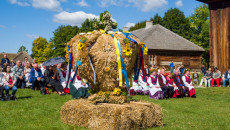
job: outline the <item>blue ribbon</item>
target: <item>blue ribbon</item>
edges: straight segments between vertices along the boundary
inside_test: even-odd
[[[122,72],[124,75],[126,84],[126,88],[129,88],[130,87],[127,73],[126,67],[122,56],[120,44],[119,39],[117,39],[118,46],[121,60],[122,68]],[[111,34],[111,37],[114,38],[114,36],[115,35]]]
[[[136,57],[136,61],[134,71],[134,80],[138,80],[140,68],[141,66],[141,63],[140,66],[138,70],[138,58],[139,52]],[[136,36],[131,33],[124,33],[123,31],[123,36],[124,34],[126,38],[133,42],[137,45],[138,43],[133,39],[129,37],[128,36],[132,35],[136,37]],[[140,64],[141,62],[141,61],[140,59]],[[137,51],[138,53],[138,50]],[[143,52],[142,51],[142,53],[143,53]]]
[[[65,88],[67,87],[69,82],[71,73],[72,63],[72,52],[70,52],[69,63],[69,71],[68,69],[69,72],[67,76],[68,76],[67,79],[66,87]]]
[[[121,59],[122,68],[122,72],[123,72],[126,84],[126,87],[129,88],[130,87],[127,73],[127,70],[122,56],[120,44],[119,39],[117,39],[119,51]]]
[[[78,65],[76,65],[76,68],[75,73],[71,81],[71,85],[73,83],[76,77],[78,69]]]

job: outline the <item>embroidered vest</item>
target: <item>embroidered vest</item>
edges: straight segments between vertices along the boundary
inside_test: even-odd
[[[186,79],[186,82],[190,84],[191,82],[191,80],[190,76],[188,76],[184,75]]]
[[[151,76],[151,80],[153,85],[156,85],[157,83],[157,76],[155,76],[155,78]]]

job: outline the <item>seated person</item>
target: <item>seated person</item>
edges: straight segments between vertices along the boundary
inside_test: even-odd
[[[208,87],[206,86],[210,87],[211,85],[212,76],[213,76],[212,70],[213,69],[209,68],[207,74],[206,72],[205,81],[205,87]]]
[[[0,99],[2,99],[4,95],[3,94],[4,87],[3,84],[3,74],[0,73]]]
[[[165,73],[165,69],[162,68],[160,71],[158,78],[158,81],[161,88],[163,92],[163,95],[164,99],[172,98],[174,92],[173,88],[174,89],[172,86],[168,86],[167,80],[166,79],[164,75]]]
[[[202,87],[203,82],[206,82],[206,74],[208,73],[208,69],[206,69],[205,72],[205,74],[201,79],[199,87]]]
[[[21,88],[24,88],[26,83],[25,80],[24,72],[24,68],[22,67],[21,62],[19,59],[16,63],[16,66],[14,66],[13,71],[14,72],[16,77],[16,81],[15,85],[18,87],[19,82],[21,82]]]
[[[64,95],[65,95],[62,85],[61,85],[59,73],[57,69],[57,67],[55,64],[52,68],[52,72],[50,69],[49,72],[48,76],[49,78],[49,84],[51,84],[54,88],[58,94],[59,96]]]
[[[229,66],[228,71],[226,71],[223,79],[223,87],[226,87],[226,82],[228,82],[229,84],[228,88],[230,86],[230,68]]]
[[[194,88],[192,84],[192,80],[190,76],[190,72],[188,68],[187,70],[186,68],[184,76],[182,76],[182,80],[183,80],[185,86],[189,88],[189,96],[192,97],[196,97],[195,89]]]
[[[35,84],[38,83],[38,84],[41,89],[41,94],[43,95],[47,94],[45,93],[44,82],[45,82],[41,71],[38,67],[38,64],[34,64],[33,68],[34,66],[34,68],[31,69],[30,74],[30,83],[32,83],[32,85],[31,89],[34,90],[35,90]]]
[[[61,83],[64,89],[66,86],[66,77],[67,69],[67,65],[63,63],[62,65],[61,63],[61,68],[59,72],[60,80]]]
[[[179,94],[177,97],[182,97],[183,99],[184,96],[188,96],[189,90],[189,88],[185,86],[181,76],[180,77],[179,70],[175,70],[175,72],[173,76],[172,75],[173,80],[176,85],[177,88],[178,86]]]
[[[25,65],[24,72],[26,84],[29,85],[26,83],[28,83],[30,78],[30,74],[31,68],[30,69],[31,66],[28,60],[27,63]]]
[[[173,98],[177,97],[178,95],[179,97],[179,90],[177,86],[176,88],[176,86],[173,79],[171,77],[171,73],[169,72],[166,73],[166,79],[169,87],[170,86],[174,88],[174,93],[172,97]]]
[[[147,82],[147,76],[144,76],[142,73],[142,71],[140,71],[140,75],[138,79],[138,83],[140,86],[140,93],[145,95],[149,94],[149,88]]]
[[[217,67],[215,67],[214,70],[213,77],[211,81],[211,86],[212,88],[214,83],[216,80],[217,86],[218,88],[219,86],[221,76],[221,72],[219,71]]]
[[[134,95],[136,94],[134,93],[139,93],[141,89],[140,85],[138,83],[138,79],[136,80],[134,79],[134,75],[133,77],[133,81],[131,89],[130,87],[130,91],[131,93],[129,94]],[[139,77],[138,76],[138,78],[139,78]]]
[[[71,81],[69,85],[70,87],[70,93],[72,96],[72,97],[76,99],[81,98],[87,98],[89,95],[88,91],[88,87],[89,87],[86,81],[87,80],[82,79],[79,75],[79,72],[76,73],[74,70],[71,74]]]
[[[199,75],[196,70],[195,70],[193,74],[193,81],[195,84],[199,84]]]
[[[163,99],[163,93],[158,82],[157,77],[157,73],[156,71],[158,70],[153,70],[152,74],[148,77],[147,81],[149,85],[149,97],[155,99]]]
[[[12,66],[8,65],[6,67],[6,72],[3,73],[3,84],[6,94],[7,99],[8,101],[10,97],[11,100],[15,100],[16,99],[15,95],[17,90],[16,83],[15,85],[16,81],[16,77],[14,73],[12,72],[11,71],[11,67]],[[12,95],[9,95],[9,90],[12,89]]]

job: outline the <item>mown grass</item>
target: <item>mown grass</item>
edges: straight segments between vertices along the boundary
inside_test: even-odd
[[[156,100],[150,99],[146,96],[138,95],[133,97],[134,99],[151,102],[158,104],[163,108],[163,115],[164,127],[159,127],[154,129],[230,129],[230,88],[196,88],[197,98],[169,99],[171,100]],[[85,128],[69,126],[61,122],[59,113],[62,105],[69,100],[72,100],[70,95],[63,96],[59,96],[55,94],[47,95],[40,95],[38,91],[34,92],[29,89],[19,89],[17,93],[18,100],[16,101],[0,102],[0,129],[53,129],[85,129]]]

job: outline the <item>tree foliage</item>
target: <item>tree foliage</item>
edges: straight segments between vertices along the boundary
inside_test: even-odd
[[[94,30],[98,28],[96,28],[97,26],[96,25],[98,24],[98,20],[94,18],[95,19],[89,19],[87,18],[82,24],[82,25],[80,29],[81,32],[89,32]]]
[[[26,51],[28,54],[28,51],[25,46],[22,45],[22,47],[21,45],[18,51],[18,53],[23,52],[21,51]]]
[[[33,41],[32,53],[32,57],[36,58],[38,62],[42,62],[50,58],[52,56],[50,56],[51,54],[49,53],[52,53],[52,43],[48,43],[48,42],[45,38],[39,37]]]
[[[129,28],[129,30],[130,32],[138,29],[144,28],[146,25],[146,21],[141,21],[143,22],[139,22],[137,23],[133,26]]]
[[[154,22],[153,23],[153,25],[158,24],[163,25],[163,21],[162,17],[161,17],[157,14],[153,17],[155,18],[150,18],[150,21]]]
[[[209,39],[209,10],[207,5],[205,4],[204,4],[197,8],[196,7],[194,14],[192,14],[189,18],[191,26],[193,29],[193,31],[191,41],[196,44],[200,46],[205,49],[205,52],[203,54],[203,63],[207,65],[209,65],[210,61],[210,56]]]
[[[63,26],[64,25],[60,26],[53,32],[54,36],[50,41],[54,44],[53,45],[54,49],[53,47],[52,57],[56,57],[60,56],[61,57],[65,57],[66,53],[65,49],[66,45],[66,43],[70,41],[71,39],[72,38],[80,32],[79,28],[76,26],[69,26],[71,25]]]
[[[191,39],[192,30],[190,26],[189,19],[185,17],[184,13],[177,8],[173,8],[175,9],[169,9],[165,14],[163,18],[163,23],[164,27],[166,27],[168,29],[189,40]]]

